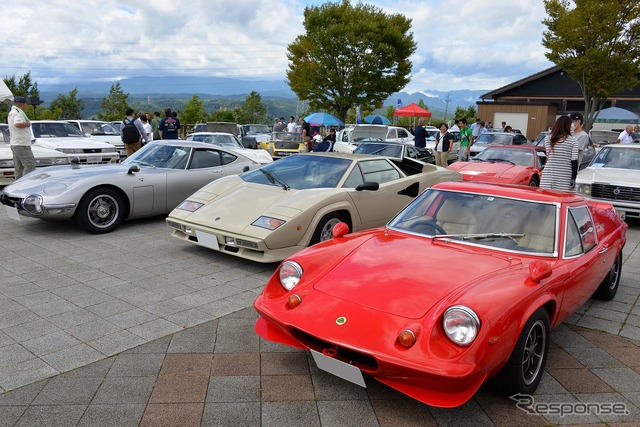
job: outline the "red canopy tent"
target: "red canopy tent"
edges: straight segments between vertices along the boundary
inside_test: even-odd
[[[394,115],[395,116],[430,117],[431,117],[432,113],[420,107],[417,104],[413,103],[402,108],[395,110]]]

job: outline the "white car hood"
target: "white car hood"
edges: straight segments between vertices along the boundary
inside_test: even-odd
[[[355,141],[361,138],[375,138],[385,141],[388,133],[388,126],[384,125],[356,125],[351,132],[349,139],[351,141]]]
[[[250,149],[234,148],[233,151],[238,153],[260,164],[265,164],[272,163],[273,159],[269,153],[265,150],[261,149]]]
[[[97,141],[90,138],[78,137],[58,137],[54,138],[36,138],[35,146],[53,149],[65,148],[76,149],[80,148],[89,149],[108,149],[108,151],[113,151],[113,145],[106,142]]]
[[[632,187],[636,187],[640,186],[640,170],[595,167],[590,166],[578,173],[576,180],[577,183],[591,183],[595,182],[602,183],[606,183],[612,185],[622,185]]]
[[[32,145],[31,147],[35,158],[67,158],[68,156],[64,153],[51,149]],[[0,144],[0,160],[4,160],[13,159],[13,153],[9,144]]]

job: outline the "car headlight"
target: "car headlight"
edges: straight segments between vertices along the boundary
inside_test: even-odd
[[[34,215],[40,215],[44,212],[42,206],[43,202],[42,197],[38,195],[29,195],[23,200],[22,205],[25,210],[30,213]]]
[[[69,164],[69,158],[67,157],[58,157],[53,159],[53,163],[58,165],[61,164]]]
[[[480,320],[473,310],[464,306],[453,306],[446,310],[443,317],[443,327],[446,334],[449,339],[456,344],[463,346],[469,346],[476,338],[480,328]]]
[[[288,291],[292,290],[298,283],[301,278],[303,271],[300,265],[294,261],[284,261],[279,270],[279,279],[282,286]]]
[[[286,221],[279,219],[266,216],[261,216],[255,220],[251,225],[271,230],[275,230],[287,222]]]
[[[115,146],[111,146],[113,147],[106,148],[102,148],[101,151],[103,153],[116,153],[117,151]]]
[[[1,160],[0,163],[0,168],[9,168],[14,167],[14,165],[13,160]]]
[[[176,209],[185,210],[190,212],[194,212],[200,208],[205,205],[203,203],[187,200],[186,200],[180,204]]]
[[[591,194],[591,185],[589,184],[576,184],[576,193],[580,194],[589,195]]]
[[[272,145],[268,145],[266,149],[266,150],[269,154],[273,154],[274,150],[274,146]]]
[[[307,147],[306,146],[302,146],[304,147],[300,148],[299,152],[302,153],[308,152],[309,151]]]
[[[68,154],[80,154],[84,153],[84,150],[83,149],[71,148],[58,148],[55,150]]]

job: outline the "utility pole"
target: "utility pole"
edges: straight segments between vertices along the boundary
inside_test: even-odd
[[[445,101],[445,107],[444,120],[442,121],[446,122],[447,121],[448,105],[450,101],[450,95],[448,92],[447,96],[444,101]]]

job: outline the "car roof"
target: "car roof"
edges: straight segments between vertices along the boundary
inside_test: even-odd
[[[528,200],[535,202],[539,202],[548,203],[552,202],[557,203],[570,203],[584,201],[585,199],[573,193],[549,190],[538,187],[533,187],[510,184],[487,184],[475,182],[450,182],[437,183],[431,187],[435,189],[455,191],[478,194],[482,194]]]
[[[389,145],[412,146],[414,146],[415,145],[407,142],[399,141],[361,141],[359,145],[375,144],[378,145],[382,144]]]
[[[496,148],[503,149],[507,148],[510,149],[529,150],[534,151],[532,150],[546,152],[544,147],[540,146],[528,145],[491,145],[486,149],[492,148]]]

